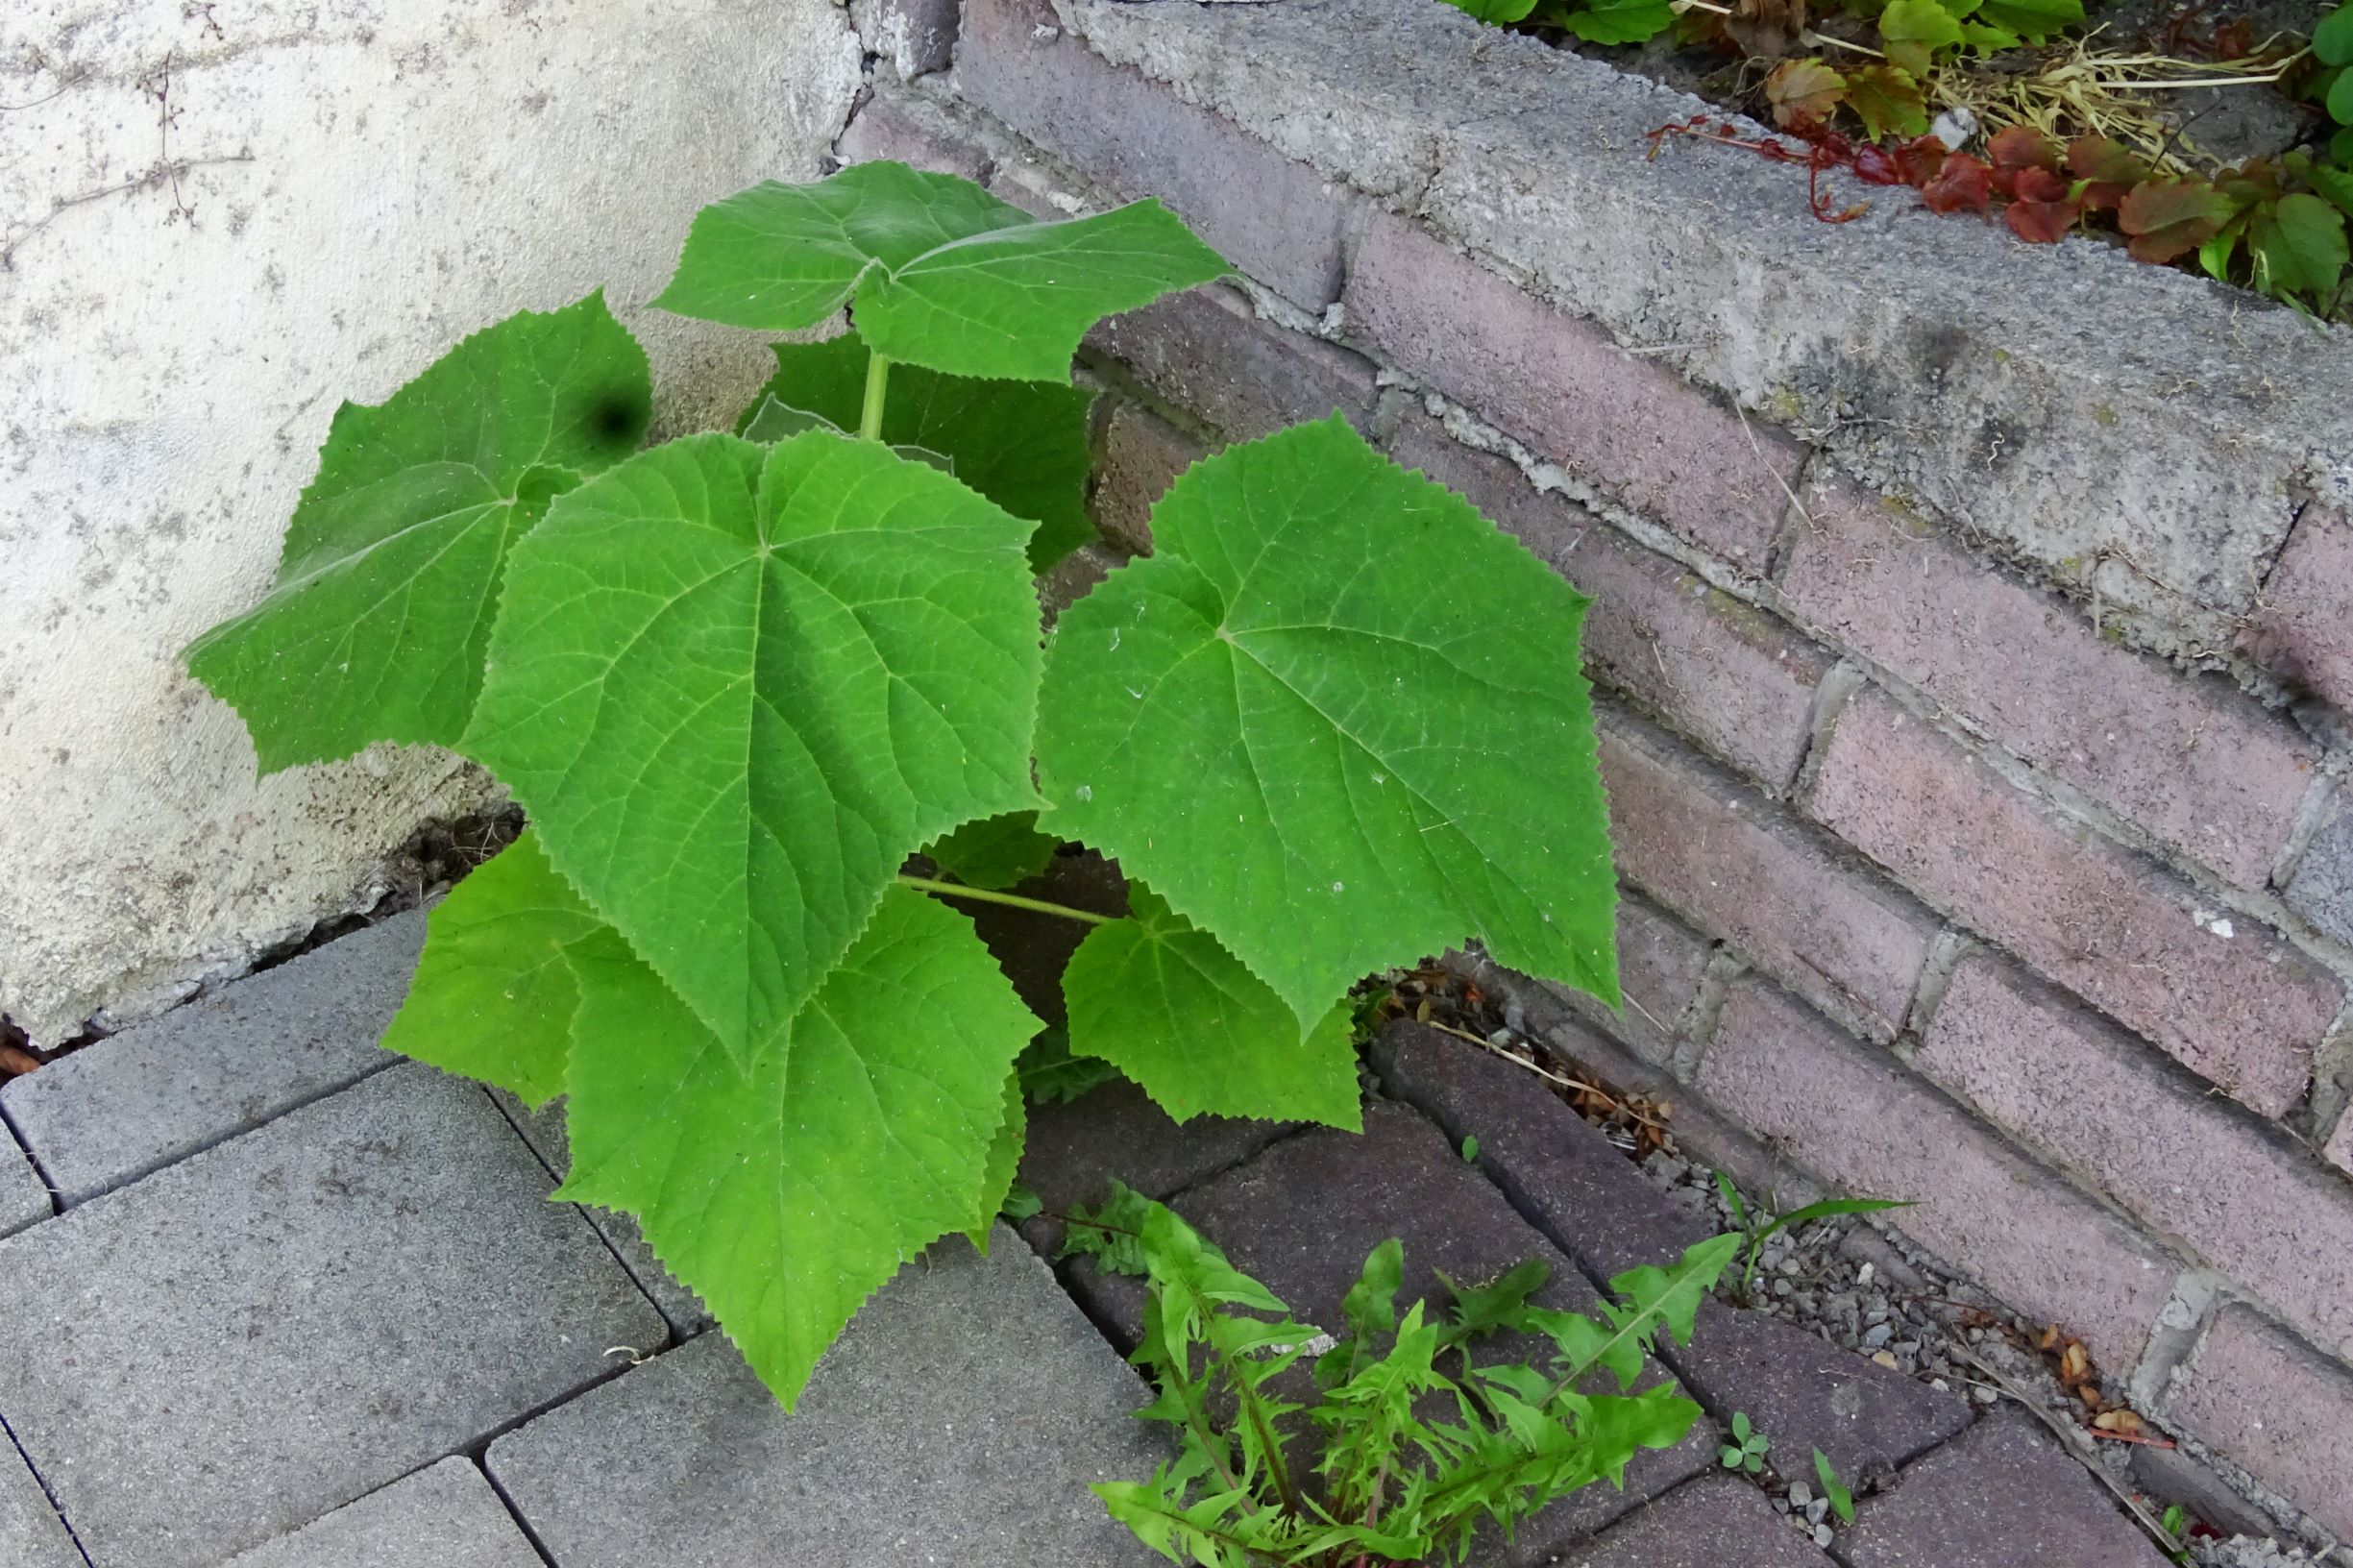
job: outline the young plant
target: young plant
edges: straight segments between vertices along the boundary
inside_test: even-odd
[[[1745,1412],[1735,1411],[1731,1418],[1730,1427],[1731,1441],[1720,1447],[1719,1459],[1723,1468],[1756,1475],[1762,1472],[1771,1444],[1767,1435],[1754,1428]]]
[[[960,179],[875,161],[812,185],[760,184],[700,212],[657,307],[769,332],[850,323],[827,343],[789,345],[735,432],[695,433],[648,450],[649,363],[598,294],[472,335],[379,406],[341,406],[290,524],[275,588],[187,649],[193,674],[243,715],[263,771],[334,760],[382,741],[445,747],[490,770],[529,812],[530,831],[431,912],[425,954],[387,1046],[538,1101],[567,1095],[573,1168],[558,1196],[627,1210],[788,1406],[848,1317],[905,1260],[950,1232],[985,1239],[1019,1162],[1025,1090],[1070,1092],[1093,1064],[1128,1074],[1178,1118],[1208,1113],[1359,1124],[1348,988],[1362,975],[1477,937],[1499,961],[1616,999],[1611,861],[1578,634],[1584,600],[1454,494],[1380,457],[1337,416],[1224,450],[1181,477],[1153,512],[1154,555],[1120,568],[1043,636],[1033,575],[1084,536],[1087,397],[1069,387],[1072,354],[1096,319],[1224,274],[1225,264],[1155,202],[1048,224]],[[1064,980],[1068,1033],[1017,1067],[1039,1026],[956,905],[975,899],[1046,910],[1091,926]],[[1001,890],[1071,839],[1115,857],[1132,881],[1125,917],[1070,910]]]
[[[1802,1226],[1820,1219],[1842,1215],[1870,1213],[1913,1206],[1909,1200],[1850,1199],[1822,1200],[1770,1219],[1762,1212],[1751,1213],[1728,1177],[1720,1171],[1715,1173],[1715,1183],[1732,1216],[1737,1233],[1747,1237],[1748,1247],[1739,1282],[1739,1295],[1744,1301],[1752,1296],[1764,1241],[1782,1229]]]
[[[1065,1252],[1091,1255],[1104,1269],[1149,1279],[1143,1336],[1132,1359],[1151,1374],[1161,1397],[1140,1414],[1174,1427],[1178,1453],[1149,1480],[1094,1485],[1112,1515],[1174,1562],[1230,1568],[1274,1563],[1350,1568],[1372,1562],[1461,1562],[1482,1520],[1506,1531],[1556,1500],[1605,1478],[1617,1485],[1637,1452],[1679,1443],[1701,1412],[1663,1383],[1632,1394],[1657,1332],[1688,1341],[1697,1307],[1730,1259],[1738,1238],[1720,1236],[1693,1246],[1674,1267],[1635,1269],[1616,1279],[1597,1319],[1530,1304],[1550,1271],[1532,1260],[1483,1288],[1456,1286],[1452,1318],[1433,1323],[1418,1301],[1398,1315],[1403,1249],[1394,1238],[1375,1247],[1341,1307],[1346,1332],[1312,1362],[1312,1380],[1287,1375],[1323,1337],[1170,1211],[1117,1185],[1101,1210],[1074,1213]],[[1507,1329],[1535,1335],[1552,1345],[1543,1363],[1477,1364],[1473,1345]],[[1309,1432],[1320,1438],[1320,1456],[1306,1469]],[[1587,1391],[1606,1374],[1617,1391]]]
[[[1813,1456],[1815,1473],[1830,1510],[1842,1523],[1851,1526],[1855,1516],[1851,1490],[1838,1476],[1829,1458],[1820,1449],[1814,1449]]]

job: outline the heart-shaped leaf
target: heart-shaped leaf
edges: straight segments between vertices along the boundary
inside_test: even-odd
[[[1092,459],[1087,429],[1092,393],[1048,382],[979,380],[944,375],[915,364],[891,368],[881,439],[942,453],[960,480],[1012,513],[1041,525],[1030,545],[1031,569],[1041,573],[1094,536],[1084,501]],[[774,345],[779,369],[739,421],[738,431],[756,440],[798,432],[773,411],[780,404],[846,430],[859,428],[870,359],[869,350],[852,332],[819,343]],[[749,427],[766,406],[772,433],[764,437]]]
[[[1448,489],[1391,465],[1336,417],[1226,449],[1182,476],[1153,511],[1154,556],[1126,565],[1063,615],[1050,643],[1038,756],[1045,831],[1082,840],[1114,857],[1274,987],[1305,1029],[1317,1024],[1357,977],[1481,937],[1500,962],[1615,997],[1612,866],[1578,634],[1586,600]]]
[[[1898,66],[1871,66],[1851,73],[1847,79],[1847,101],[1875,141],[1893,135],[1915,137],[1927,135],[1929,122],[1923,91],[1911,74]]]
[[[631,1211],[666,1265],[704,1299],[748,1361],[789,1409],[820,1356],[865,1299],[932,1240],[971,1226],[982,1207],[1001,1200],[999,1142],[1013,1061],[1038,1026],[964,917],[919,894],[896,887],[885,894],[865,932],[793,1025],[789,1044],[765,1052],[748,1073],[626,945],[609,933],[572,951],[581,996],[567,1084],[572,1172],[559,1196]]]
[[[1765,87],[1768,100],[1773,106],[1776,125],[1784,127],[1802,122],[1826,124],[1848,94],[1847,79],[1820,60],[1802,58],[1782,61],[1767,77]]]
[[[739,1057],[785,1027],[857,934],[906,854],[965,821],[1032,804],[1028,761],[1039,669],[1037,603],[1022,551],[1030,527],[937,469],[900,459],[882,445],[812,430],[768,449],[721,433],[683,438],[649,452],[566,497],[512,557],[481,702],[464,747],[502,777],[529,811],[549,857]]]
[[[2237,211],[2237,203],[2208,181],[2197,177],[2145,181],[2125,193],[2118,207],[2118,226],[2128,237],[2128,251],[2140,260],[2156,263],[2170,261],[2212,239]]]
[[[1142,1088],[1179,1123],[1200,1114],[1315,1121],[1360,1131],[1360,1096],[1348,1009],[1342,1002],[1306,1033],[1281,997],[1208,935],[1195,929],[1140,883],[1130,883],[1130,917],[1091,930],[1071,958],[1062,982],[1069,1015],[1068,1049],[1107,1061]]]
[[[1963,37],[1960,21],[1935,0],[1890,0],[1880,16],[1880,30],[1888,61],[1917,78],[1927,74],[1937,51],[1959,46]]]
[[[551,499],[639,449],[650,418],[650,379],[644,354],[595,293],[561,310],[520,313],[468,337],[379,406],[344,404],[333,417],[319,467],[290,521],[274,589],[257,606],[197,638],[184,656],[193,675],[245,718],[263,772],[350,755],[375,741],[455,745],[477,702],[502,571],[512,545],[543,516]]]
[[[2299,193],[2282,196],[2274,207],[2255,211],[2246,237],[2256,262],[2259,282],[2277,294],[2324,298],[2334,292],[2349,257],[2344,215],[2315,194]]]
[[[677,313],[760,330],[796,330],[816,326],[848,303],[865,344],[890,359],[961,376],[1068,382],[1071,355],[1095,320],[1225,274],[1226,264],[1154,200],[1086,218],[1044,224],[963,179],[881,160],[856,164],[816,184],[766,183],[704,208],[692,225],[675,276],[653,304]]]

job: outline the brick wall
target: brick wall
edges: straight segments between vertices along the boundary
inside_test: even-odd
[[[1202,452],[1337,408],[1401,461],[1457,489],[1598,600],[1586,635],[1626,900],[1621,928],[1630,1006],[1607,1025],[1635,1059],[1681,1081],[1697,1126],[1726,1119],[1829,1187],[1917,1201],[1896,1223],[2023,1311],[2071,1326],[2161,1423],[2277,1488],[2331,1531],[2353,1536],[2343,1456],[2353,1451],[2353,1056],[2344,1020],[2353,946],[2353,801],[2338,798],[2353,677],[2353,524],[2316,502],[2293,522],[2229,651],[2194,672],[2120,640],[2098,602],[1914,497],[1882,498],[1812,440],[1554,305],[1561,291],[1455,243],[1414,213],[1409,139],[1379,140],[1254,59],[1265,139],[1204,106],[1231,83],[1157,79],[1090,47],[1088,0],[966,0],[952,71],[880,87],[842,138],[845,159],[890,156],[969,174],[1046,216],[1147,193],[1164,199],[1247,275],[1103,325],[1084,355],[1101,400],[1093,571],[1148,547],[1151,500]],[[1290,157],[1320,135],[1365,137],[1356,182]]]

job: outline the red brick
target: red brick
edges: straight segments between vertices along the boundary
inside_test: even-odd
[[[1734,984],[1694,1087],[1821,1176],[1856,1194],[1912,1200],[1917,1206],[1887,1216],[1939,1258],[1968,1271],[1998,1297],[2041,1320],[2061,1322],[2087,1338],[2101,1365],[2129,1368],[2138,1359],[2177,1275],[2175,1261],[2022,1155],[1890,1055],[1866,1047],[1759,981],[1745,979]]]
[[[2241,886],[2263,888],[2314,776],[2318,750],[2291,722],[2267,711],[2219,676],[2193,676],[2102,638],[2083,613],[2025,585],[1912,521],[1859,486],[1841,480],[1808,487],[1805,505],[1812,523],[1800,529],[1782,578],[1791,604],[1834,641],[1858,650],[1960,713],[2011,751],[2057,775]]]
[[[1670,559],[1633,542],[1572,502],[1535,489],[1510,461],[1453,442],[1433,419],[1410,413],[1389,442],[1395,458],[1456,490],[1596,600],[1583,626],[1587,674],[1619,690],[1740,769],[1778,790],[1794,779],[1808,742],[1815,690],[1832,662],[1822,649],[1779,621],[1723,593]]]
[[[2341,987],[2322,969],[2249,918],[2204,908],[2194,888],[2008,783],[1977,759],[1875,691],[1861,695],[1839,720],[1808,808],[1817,819],[1879,862],[1927,900],[2005,945],[2255,1109],[2275,1116],[2294,1103],[2309,1079],[2313,1051],[2337,1011]]]
[[[2165,1413],[2305,1509],[2338,1534],[2353,1538],[2353,1375],[2237,1304],[2219,1314],[2193,1360],[2178,1376]]]
[[[1348,322],[1405,370],[1481,413],[1520,441],[1588,479],[1633,510],[1654,516],[1680,535],[1754,571],[1763,571],[1804,451],[1773,428],[1742,420],[1652,360],[1625,354],[1594,323],[1559,313],[1404,219],[1376,211],[1354,261],[1345,295]]]
[[[961,136],[940,110],[925,101],[883,88],[848,122],[836,150],[848,164],[888,159],[927,170],[955,174],[981,184],[987,182],[992,160],[981,148]]]
[[[1654,733],[1611,716],[1605,719],[1600,753],[1620,872],[1703,931],[1725,938],[1755,966],[1818,1004],[1849,1015],[1875,1039],[1890,1040],[1901,1025],[1938,922],[1907,897],[1861,870],[1851,869],[1775,804]]]
[[[2205,1091],[2151,1048],[2010,965],[1988,955],[1972,955],[1957,968],[1914,1065],[2090,1187],[2200,1256],[2327,1346],[2353,1352],[2353,1188],[2278,1129]]]
[[[1175,478],[1207,452],[1206,446],[1133,403],[1121,403],[1114,408],[1105,428],[1102,452],[1093,476],[1091,504],[1097,527],[1117,547],[1135,555],[1151,553],[1150,510]]]
[[[1123,361],[1153,389],[1235,440],[1252,439],[1300,422],[1324,418],[1337,410],[1360,430],[1370,430],[1379,393],[1373,366],[1359,355],[1258,318],[1247,297],[1228,285],[1210,285],[1164,298],[1138,311],[1107,318],[1090,333],[1089,343]]]
[[[2250,652],[2265,667],[2306,687],[2341,708],[2353,709],[2353,521],[2342,511],[2314,504],[2300,517],[2265,585],[2254,623],[2243,640]]]
[[[1128,68],[1113,66],[1060,31],[1053,10],[1040,0],[968,0],[956,57],[956,84],[964,95],[1083,171],[1130,195],[1159,197],[1233,264],[1310,309],[1320,310],[1337,297],[1351,197],[1305,164],[1292,161],[1214,113],[1181,101],[1171,89]]]

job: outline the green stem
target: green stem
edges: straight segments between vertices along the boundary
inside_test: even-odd
[[[860,430],[861,437],[870,440],[880,440],[885,403],[888,373],[891,361],[882,355],[870,353],[866,384]]]
[[[1092,924],[1113,924],[1118,918],[1011,894],[934,879],[902,874],[895,879],[901,885],[948,897],[993,903]]]

